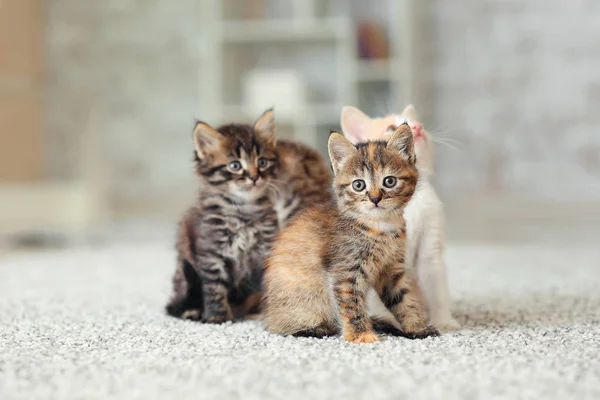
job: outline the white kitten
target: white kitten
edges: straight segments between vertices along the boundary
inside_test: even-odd
[[[387,140],[397,127],[405,121],[411,126],[417,158],[417,166],[420,176],[414,195],[404,212],[407,228],[406,264],[416,269],[421,289],[429,309],[429,323],[442,331],[457,330],[460,326],[450,312],[451,302],[447,283],[446,270],[443,257],[444,247],[444,219],[443,206],[429,180],[433,172],[433,146],[430,135],[418,120],[414,106],[408,105],[401,114],[372,119],[356,108],[347,106],[342,109],[341,124],[344,135],[354,143],[372,140]],[[375,291],[371,290],[369,294],[369,305],[373,315],[385,316],[391,323],[393,318],[381,302]]]

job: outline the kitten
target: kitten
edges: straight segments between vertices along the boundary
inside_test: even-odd
[[[278,216],[280,229],[287,224],[302,211],[314,205],[326,202],[331,199],[330,185],[332,178],[330,169],[321,153],[301,143],[289,141],[280,140],[276,143],[280,166],[278,176],[270,186],[272,190],[272,199]]]
[[[260,300],[262,271],[265,258],[271,243],[278,231],[278,219],[269,190],[280,169],[272,110],[262,115],[253,126],[247,125],[229,124],[216,129],[201,121],[196,124],[193,135],[195,146],[196,172],[200,179],[201,191],[196,205],[190,208],[179,225],[177,245],[178,254],[176,271],[173,279],[174,293],[166,309],[169,315],[198,320],[209,323],[221,323],[254,311]]]
[[[401,114],[372,119],[354,107],[344,107],[341,117],[342,132],[354,144],[371,140],[386,140],[391,136],[396,127],[406,122],[410,125],[414,141],[419,179],[414,195],[404,211],[407,228],[406,262],[409,267],[416,269],[420,285],[428,307],[429,323],[443,331],[456,330],[461,326],[453,317],[450,310],[451,304],[443,255],[444,249],[444,219],[443,206],[429,180],[433,172],[433,145],[431,136],[419,121],[414,106],[408,105]],[[369,298],[378,314],[388,314],[375,294],[371,293]]]
[[[424,323],[424,311],[409,274],[405,274],[404,261],[404,247],[405,225],[402,212],[412,195],[418,179],[409,125],[402,125],[388,142],[371,142],[355,147],[339,133],[332,133],[329,139],[328,148],[334,172],[334,201],[316,206],[299,216],[280,233],[266,262],[264,275],[265,291],[265,326],[271,332],[285,335],[308,336],[324,336],[342,333],[345,340],[356,343],[368,343],[378,340],[366,307],[366,294],[369,287],[376,287],[386,305],[400,321],[405,336],[422,337],[438,334]]]

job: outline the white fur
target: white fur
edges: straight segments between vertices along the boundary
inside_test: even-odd
[[[419,281],[429,312],[429,323],[440,330],[445,331],[458,329],[460,325],[451,315],[451,304],[444,260],[444,218],[443,205],[429,179],[433,171],[433,147],[429,134],[425,131],[426,141],[419,139],[415,144],[417,159],[417,165],[420,175],[415,192],[404,212],[407,227],[406,262],[408,267],[416,269]],[[345,107],[342,113],[342,125],[345,135],[353,142],[389,138],[390,134],[383,132],[365,132],[369,124],[363,119],[369,117],[353,107]],[[382,303],[375,291],[370,290],[368,301],[371,314],[385,317],[391,322],[396,322]],[[396,119],[397,126],[406,121],[411,125],[418,120],[413,106],[409,105]]]

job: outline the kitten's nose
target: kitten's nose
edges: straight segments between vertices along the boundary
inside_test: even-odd
[[[382,193],[380,192],[375,193],[375,195],[372,195],[370,192],[368,196],[370,201],[377,206],[379,202],[380,202],[382,198]]]
[[[259,176],[257,175],[249,175],[248,178],[253,182],[254,186],[259,178]]]
[[[418,123],[416,123],[412,125],[411,128],[415,137],[421,136],[423,127],[422,124]]]

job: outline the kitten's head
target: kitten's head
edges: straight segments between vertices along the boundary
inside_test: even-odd
[[[276,151],[276,143],[274,115],[272,110],[268,110],[259,118],[253,126],[238,124],[228,124],[215,129],[203,122],[197,122],[193,135],[195,147],[196,172],[206,185],[219,192],[232,194],[241,200],[251,201],[263,195],[269,183],[276,175],[278,167],[278,159]]]
[[[388,140],[397,128],[405,122],[409,124],[412,132],[417,160],[417,168],[421,174],[429,174],[433,173],[433,145],[430,134],[419,120],[414,105],[409,105],[399,114],[392,114],[388,116],[380,118],[371,118],[355,107],[347,106],[343,108],[341,116],[341,125],[344,135],[353,143],[365,142],[369,140]]]
[[[391,136],[388,141],[374,141],[364,142],[354,145],[341,134],[334,132],[330,135],[328,145],[329,154],[335,175],[333,185],[333,189],[339,209],[343,212],[363,221],[368,220],[378,222],[386,221],[390,217],[401,212],[413,195],[418,178],[418,174],[415,164],[415,157],[413,139],[410,127],[406,124],[401,124]]]

